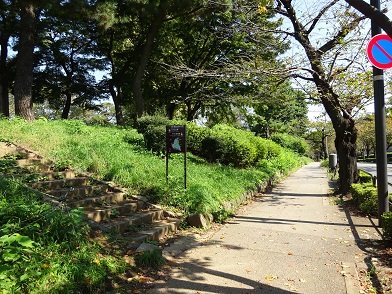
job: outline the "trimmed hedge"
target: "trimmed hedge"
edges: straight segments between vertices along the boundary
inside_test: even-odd
[[[351,191],[352,197],[357,207],[363,212],[369,215],[377,216],[378,212],[378,201],[377,188],[373,186],[372,182],[371,177],[365,173],[360,174],[362,183],[352,184]],[[382,214],[382,223],[383,235],[385,239],[392,240],[392,212]]]
[[[143,134],[146,148],[158,154],[165,153],[165,148],[166,125],[175,125],[186,124],[187,128],[187,150],[203,158],[212,163],[219,163],[241,168],[246,168],[251,166],[262,160],[276,157],[280,155],[282,151],[282,147],[278,144],[270,140],[254,136],[253,133],[243,130],[237,129],[231,126],[223,124],[216,125],[212,128],[202,127],[190,122],[178,121],[171,121],[166,118],[158,116],[146,116],[138,119],[136,127],[139,133]],[[292,139],[293,143],[296,140]]]
[[[279,133],[271,135],[270,139],[283,147],[287,148],[301,155],[305,155],[309,150],[309,149],[308,145],[304,139],[296,136],[291,135],[284,133]]]
[[[351,189],[352,198],[361,211],[367,214],[374,216],[378,214],[378,201],[377,190],[371,183],[367,183],[363,184],[359,183],[357,184],[352,184]]]

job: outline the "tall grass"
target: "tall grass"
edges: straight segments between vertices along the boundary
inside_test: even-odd
[[[59,209],[54,209],[48,205],[42,203],[42,196],[32,191],[13,179],[0,179],[0,293],[98,293],[105,289],[107,276],[114,276],[124,273],[127,265],[123,259],[105,254],[99,246],[88,238],[89,229],[80,211],[74,210],[68,213]]]
[[[32,123],[17,119],[13,120],[0,120],[0,129],[1,139],[17,143],[39,152],[47,158],[64,165],[70,165],[75,171],[83,173],[88,172],[103,180],[112,181],[119,185],[128,188],[131,193],[147,196],[153,202],[173,206],[187,213],[212,213],[220,210],[225,202],[236,199],[243,194],[255,188],[277,172],[284,174],[304,163],[307,160],[287,150],[277,157],[270,160],[261,161],[257,166],[245,169],[239,169],[228,166],[206,163],[203,159],[188,153],[187,158],[187,190],[184,189],[184,164],[182,155],[172,155],[169,161],[169,181],[166,185],[166,162],[164,157],[157,156],[144,149],[143,138],[134,128],[120,128],[113,126],[97,126],[87,125],[80,121],[54,121],[38,120]]]

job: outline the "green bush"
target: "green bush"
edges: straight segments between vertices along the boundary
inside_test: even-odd
[[[195,123],[189,122],[187,124],[186,122],[187,142],[187,149],[191,152],[196,155],[203,156],[201,155],[205,152],[204,151],[202,144],[203,141],[206,137],[211,136],[212,133],[210,128],[198,126]]]
[[[358,183],[356,184],[352,184],[351,189],[352,198],[361,211],[367,214],[372,215],[377,215],[378,211],[378,202],[377,189],[371,184],[373,183],[360,184],[362,183]]]
[[[219,124],[212,127],[213,136],[219,138],[223,141],[224,146],[223,163],[229,165],[230,164],[236,167],[248,167],[257,162],[257,151],[256,146],[253,139],[254,135],[249,132],[237,129],[227,125]]]
[[[263,159],[277,157],[281,151],[281,146],[270,140],[255,136],[250,132],[238,129],[228,125],[222,124],[215,125],[212,129],[199,126],[191,122],[175,121],[171,121],[164,117],[156,116],[145,116],[137,120],[137,131],[143,134],[145,145],[146,148],[158,154],[165,153],[166,148],[165,144],[166,140],[166,125],[173,125],[186,124],[187,128],[187,150],[194,154],[202,157],[209,162],[218,162],[227,165],[231,165],[235,167],[246,168],[254,164]]]
[[[136,128],[139,133],[144,134],[146,133],[151,126],[165,126],[170,124],[170,120],[163,116],[154,115],[156,116],[144,116],[138,119],[136,123]]]
[[[199,154],[209,162],[214,163],[223,163],[224,161],[225,156],[228,152],[226,148],[227,145],[225,140],[221,138],[212,136],[208,136],[201,141],[201,154]]]
[[[362,183],[372,183],[372,177],[373,179],[372,175],[371,175],[360,170],[359,173],[359,181]]]
[[[166,150],[166,129],[165,125],[149,125],[146,129],[146,130],[143,134],[145,145],[147,149],[152,151],[157,154],[165,154]]]
[[[290,149],[295,152],[296,152],[301,155],[305,155],[308,152],[309,148],[305,140],[302,138],[288,134],[278,133],[276,134],[271,135],[270,139],[283,147]]]

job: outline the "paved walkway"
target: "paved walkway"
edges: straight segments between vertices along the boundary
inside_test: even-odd
[[[356,267],[365,267],[365,261],[369,259],[367,246],[373,239],[380,240],[380,234],[370,219],[366,218],[352,217],[344,210],[333,204],[327,196],[329,189],[325,171],[321,169],[318,163],[312,163],[302,168],[279,184],[272,192],[244,207],[237,216],[207,239],[198,243],[179,255],[175,255],[189,244],[183,240],[166,249],[166,253],[174,255],[171,262],[171,278],[167,281],[160,281],[149,293],[277,293],[321,293],[325,294],[360,293]]]

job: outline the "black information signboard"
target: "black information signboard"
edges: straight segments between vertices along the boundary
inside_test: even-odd
[[[179,125],[177,126],[166,126],[166,142],[167,152],[170,153],[185,153],[186,151],[186,129],[185,125]]]
[[[184,153],[184,188],[186,189],[186,125],[173,125],[171,126],[166,126],[166,181],[168,184],[169,172],[169,155],[172,153]]]

